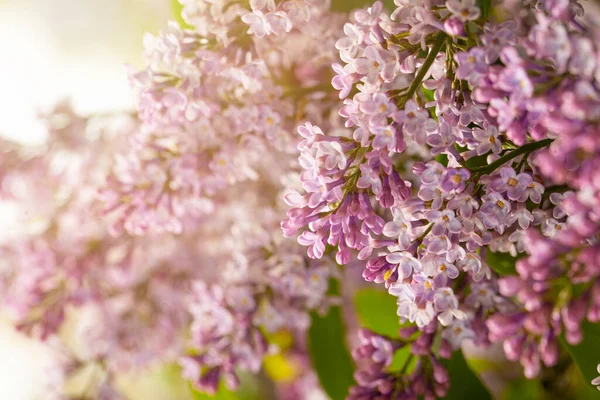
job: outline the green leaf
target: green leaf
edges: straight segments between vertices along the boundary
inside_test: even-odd
[[[493,252],[488,249],[485,254],[487,265],[493,270],[497,273],[503,276],[516,274],[516,261],[523,256],[514,257],[507,253]]]
[[[489,14],[491,6],[491,0],[478,0],[478,4],[481,11],[482,18],[483,17],[487,19],[489,16]]]
[[[491,395],[479,379],[476,374],[472,371],[464,357],[462,351],[455,351],[450,360],[442,360],[450,375],[451,385],[446,400],[458,400],[471,399],[484,400],[491,399]]]
[[[320,316],[316,313],[312,312],[312,323],[308,333],[308,348],[312,363],[322,387],[332,400],[343,400],[347,396],[349,389],[354,383],[353,375],[354,367],[353,362],[345,342],[345,329],[342,318],[340,307],[331,307],[326,316]]]
[[[448,165],[448,158],[447,154],[441,153],[442,154],[438,154],[434,159],[445,167],[449,166]]]
[[[364,289],[357,292],[354,297],[354,303],[357,315],[362,326],[376,333],[399,339],[399,330],[401,326],[397,314],[397,307],[396,298],[383,291],[372,289]]]
[[[591,381],[595,378],[600,375],[597,370],[597,366],[600,361],[600,324],[593,324],[586,321],[582,324],[583,338],[582,342],[575,346],[567,343],[563,336],[561,341],[577,365],[585,381],[587,387],[592,388]],[[595,390],[589,392],[594,394],[593,398],[600,398],[600,391]]]
[[[510,400],[514,399],[525,400],[539,400],[545,398],[544,388],[542,386],[540,380],[521,378],[520,379],[509,382],[502,395],[502,400]]]

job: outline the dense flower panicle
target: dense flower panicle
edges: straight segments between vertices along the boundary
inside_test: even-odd
[[[184,16],[195,29],[183,29],[173,22],[157,37],[145,36],[147,68],[139,72],[130,70],[130,79],[138,98],[138,112],[143,123],[139,134],[131,138],[134,144],[115,169],[110,186],[105,192],[106,212],[116,216],[115,230],[125,230],[131,234],[166,231],[179,234],[184,228],[184,222],[212,211],[211,199],[231,185],[259,179],[265,166],[264,153],[289,154],[294,151],[294,130],[299,120],[307,118],[329,124],[334,102],[327,94],[328,88],[324,83],[330,79],[329,64],[335,60],[334,42],[342,21],[341,16],[327,12],[328,6],[322,2],[293,0],[284,2],[264,1],[250,2],[251,10],[244,10],[239,2],[229,1],[184,3]]]
[[[489,335],[491,342],[502,341],[508,358],[522,362],[529,378],[538,374],[541,362],[550,367],[558,361],[558,337],[564,331],[570,344],[580,341],[582,320],[598,321],[592,293],[598,276],[597,248],[598,219],[594,212],[597,201],[598,130],[596,119],[598,53],[586,30],[572,21],[581,14],[577,2],[538,2],[538,9],[519,6],[533,24],[525,25],[525,19],[482,24],[481,11],[475,1],[398,2],[396,10],[388,16],[379,1],[366,11],[358,11],[344,30],[346,36],[335,44],[345,65],[335,64],[333,84],[345,101],[340,111],[353,135],[334,136],[308,123],[298,129],[305,140],[300,144],[303,192],[290,192],[285,199],[292,208],[281,225],[286,236],[296,236],[311,258],[321,258],[332,245],[338,264],[353,260],[350,250],[366,262],[363,276],[368,282],[384,283],[390,294],[398,298],[398,316],[423,330],[440,329],[445,338],[456,328],[451,347],[458,348],[463,339],[479,337],[474,331]],[[517,277],[496,278],[488,264],[487,252],[528,256],[517,262]],[[356,398],[370,398],[360,380]],[[391,390],[393,377],[386,377],[383,391]],[[466,28],[480,32],[479,39],[466,35]],[[553,291],[560,281],[560,294]]]
[[[359,331],[360,346],[353,351],[352,356],[358,364],[358,368],[354,375],[357,385],[351,388],[348,399],[368,399],[375,398],[382,399],[415,398],[422,396],[429,398],[444,397],[447,393],[450,383],[449,373],[436,356],[432,354],[430,348],[435,332],[424,332],[416,338],[410,336],[415,332],[405,331],[402,339],[395,339],[375,334],[365,329]],[[393,355],[397,350],[411,346],[411,352],[417,356],[417,361],[411,366],[412,356],[407,359],[400,373],[389,370]],[[409,373],[403,374],[410,369],[413,369]]]
[[[361,329],[352,355],[358,365],[348,399],[431,399],[445,396],[451,385],[451,372],[443,365],[468,340],[482,347],[500,343],[508,360],[520,362],[528,379],[559,362],[561,336],[572,346],[583,341],[583,323],[600,323],[600,125],[600,50],[576,0],[492,1],[493,13],[474,0],[396,0],[388,11],[380,0],[347,16],[329,11],[329,0],[181,0],[186,28],[171,22],[158,36],[145,35],[147,68],[127,71],[137,100],[138,118],[126,113],[110,117],[80,117],[64,102],[42,117],[48,128],[48,143],[34,149],[6,142],[0,155],[0,202],[18,207],[23,229],[0,245],[2,295],[16,325],[25,333],[55,342],[67,324],[76,321],[77,345],[59,347],[64,357],[57,383],[93,364],[104,371],[92,396],[109,399],[120,398],[114,382],[115,375],[159,362],[178,361],[185,377],[199,390],[215,394],[221,382],[236,390],[243,372],[259,373],[265,358],[275,354],[308,368],[306,337],[313,312],[322,313],[345,300],[332,293],[331,281],[342,277],[338,266],[359,270],[365,282],[377,284],[395,298],[399,332],[396,338]],[[304,371],[277,388],[282,397],[293,399],[321,392],[312,371]],[[400,371],[391,366],[397,351],[410,353]],[[279,334],[290,335],[292,344],[284,349],[272,339]]]
[[[67,324],[77,327],[64,352],[64,380],[91,365],[102,363],[106,376],[106,389],[99,388],[99,393],[110,393],[113,377],[122,371],[138,369],[157,361],[176,359],[183,349],[185,334],[190,318],[186,310],[188,298],[185,294],[189,281],[203,275],[192,262],[200,257],[197,251],[168,237],[153,236],[140,241],[129,236],[110,236],[108,221],[99,218],[101,207],[96,196],[111,166],[111,160],[124,144],[120,137],[136,129],[137,123],[129,115],[83,118],[75,115],[67,105],[62,104],[44,117],[49,125],[50,138],[46,148],[34,149],[16,145],[18,155],[4,172],[2,183],[6,191],[2,196],[2,203],[16,203],[16,215],[24,216],[16,222],[22,226],[22,232],[15,237],[6,238],[1,247],[3,299],[10,315],[20,330],[37,337],[54,341]],[[13,180],[18,176],[20,184]]]
[[[330,66],[337,56],[334,44],[345,17],[329,12],[326,2],[251,2],[251,10],[244,10],[238,1],[184,3],[184,16],[195,28],[183,30],[173,23],[157,37],[144,37],[149,68],[140,72],[130,71],[130,79],[138,98],[139,119],[126,115],[102,119],[79,117],[64,104],[45,117],[49,132],[48,147],[30,155],[17,146],[7,146],[2,158],[2,197],[36,210],[39,229],[4,246],[3,288],[20,329],[52,340],[70,319],[78,320],[78,348],[66,352],[76,366],[64,372],[68,376],[91,364],[100,365],[107,376],[96,388],[98,397],[114,398],[119,393],[111,386],[117,373],[144,367],[156,361],[181,360],[186,374],[201,390],[214,391],[222,377],[231,388],[237,387],[239,370],[258,371],[264,356],[276,351],[265,336],[286,330],[301,338],[310,325],[310,311],[324,311],[337,300],[328,294],[329,279],[337,276],[333,259],[309,260],[294,241],[281,241],[278,224],[286,204],[278,202],[285,185],[296,177],[299,168],[290,158],[295,150],[295,127],[300,120],[311,119],[328,129],[346,133],[332,106],[339,101],[329,94]],[[195,354],[182,358],[190,344]],[[54,200],[37,208],[40,198]],[[186,331],[191,324],[192,337],[187,344]],[[332,154],[337,150],[333,144],[327,151]]]

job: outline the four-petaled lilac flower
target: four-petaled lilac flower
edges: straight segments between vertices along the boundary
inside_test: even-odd
[[[415,294],[410,284],[408,284],[398,281],[399,282],[392,283],[388,289],[389,294],[394,295],[392,296],[398,297],[398,303],[402,302],[413,303],[413,305],[416,298]]]
[[[477,141],[477,145],[473,148],[476,150],[477,155],[481,155],[486,154],[491,151],[495,154],[500,154],[502,150],[502,144],[497,127],[493,125],[489,125],[486,129],[474,128],[472,132],[474,137]]]
[[[381,149],[385,148],[391,151],[391,150],[395,148],[397,141],[397,129],[392,125],[387,125],[385,126],[380,126],[373,128],[373,132],[375,136],[372,143],[374,149]]]
[[[455,55],[455,59],[459,65],[459,67],[456,72],[456,76],[460,79],[467,80],[471,86],[476,86],[479,80],[488,70],[488,66],[485,61],[485,53],[483,49],[476,46],[467,52],[460,52]]]
[[[394,72],[398,63],[393,53],[384,49],[378,48],[375,46],[368,46],[364,51],[364,57],[355,59],[353,62],[354,67],[357,73],[366,76],[366,82],[370,84],[375,84],[380,77],[383,81],[388,82],[392,81],[394,77]]]
[[[480,15],[480,10],[477,4],[476,0],[447,0],[446,5],[449,11],[451,11],[453,15],[463,21],[476,20]]]
[[[394,208],[392,211],[394,217],[392,221],[386,223],[383,228],[383,235],[390,238],[394,238],[398,240],[398,244],[404,249],[408,248],[412,240],[410,233],[410,222],[406,220],[402,210]]]
[[[490,188],[497,193],[502,193],[506,192],[507,196],[510,200],[523,202],[530,196],[526,190],[529,185],[533,183],[533,179],[530,174],[525,173],[521,173],[517,175],[513,168],[505,167],[500,170],[500,176],[492,181]],[[530,188],[535,190],[535,185]],[[537,198],[537,194],[533,192],[535,197]]]
[[[386,255],[386,261],[397,266],[398,277],[398,281],[402,281],[412,275],[413,271],[419,271],[422,269],[420,261],[415,258],[407,252],[394,252]],[[389,276],[394,271],[388,271]],[[384,277],[386,280],[388,279]]]
[[[431,233],[436,236],[441,236],[450,233],[459,233],[462,229],[462,225],[458,218],[457,219],[453,211],[449,210],[442,211],[431,211],[426,214],[428,220],[434,223]]]
[[[333,78],[331,82],[333,87],[337,90],[340,91],[339,96],[340,99],[345,99],[350,93],[357,79],[355,74],[349,71],[349,68],[342,67],[340,64],[335,63],[331,66],[336,74]]]
[[[500,89],[510,93],[512,98],[531,97],[533,93],[534,87],[532,82],[524,68],[522,66],[512,64],[501,72],[495,85]]]
[[[399,111],[394,114],[394,120],[402,125],[402,129],[403,133],[412,136],[417,143],[424,144],[426,140],[426,134],[434,132],[437,128],[437,124],[429,116],[427,110],[420,109],[416,102],[413,100],[408,100],[403,110]]]
[[[444,192],[449,193],[460,193],[465,190],[466,184],[470,177],[470,173],[468,169],[464,168],[449,168],[444,172],[440,186]]]
[[[502,231],[503,229],[502,224],[511,210],[511,203],[498,193],[492,193],[484,196],[484,202],[480,209],[480,212],[482,216],[482,221],[488,229],[500,226]]]

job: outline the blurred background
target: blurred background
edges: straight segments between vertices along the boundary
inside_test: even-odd
[[[132,102],[123,67],[125,62],[142,67],[142,36],[145,31],[157,32],[172,15],[170,0],[0,0],[0,51],[3,61],[0,65],[0,86],[2,93],[0,100],[0,135],[27,141],[39,141],[43,136],[43,128],[34,121],[38,107],[46,107],[66,96],[71,98],[77,111],[88,112],[105,111],[130,107]]]
[[[170,0],[0,0],[0,53],[2,57],[0,64],[0,136],[34,144],[44,140],[44,127],[36,121],[37,112],[68,96],[78,112],[91,113],[134,108],[124,69],[125,62],[138,67],[143,67],[142,36],[144,32],[157,32],[169,19],[173,19]],[[52,360],[47,349],[17,333],[0,318],[0,400],[44,400],[45,381],[52,379]],[[136,382],[137,397],[160,400],[174,398]],[[0,222],[5,230],[11,213],[0,209]]]

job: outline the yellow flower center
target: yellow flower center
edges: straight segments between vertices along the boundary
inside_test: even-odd
[[[384,280],[388,280],[392,273],[392,270],[388,270],[384,275]]]

